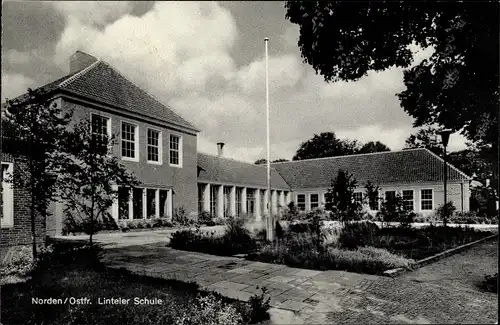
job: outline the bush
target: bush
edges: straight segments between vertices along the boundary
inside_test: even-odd
[[[368,245],[373,242],[374,237],[378,234],[379,228],[375,223],[371,222],[357,222],[355,223],[351,223],[345,224],[340,233],[338,239],[338,245],[343,248],[352,249]]]
[[[351,271],[360,273],[379,274],[388,269],[401,267],[408,268],[412,267],[413,261],[390,253],[386,250],[369,247],[358,248],[357,250],[347,250],[330,247],[323,252],[319,252],[313,249],[309,250],[296,250],[286,245],[285,243],[267,245],[257,254],[252,254],[250,259],[271,263],[285,264],[294,267],[321,270],[338,270]]]
[[[267,288],[264,287],[260,289],[262,291],[260,295],[255,295],[250,298],[249,303],[250,306],[248,315],[249,323],[253,324],[258,323],[269,318],[268,311],[270,307],[270,297],[266,297],[267,292]]]
[[[211,226],[215,225],[215,224],[211,215],[211,214],[206,211],[203,211],[198,217],[198,223],[204,225]]]
[[[181,207],[175,208],[173,213],[172,222],[175,225],[185,226],[189,226],[192,223],[190,219],[189,219],[185,209],[182,205]]]
[[[445,204],[439,206],[436,211],[436,215],[438,216],[440,220],[442,220],[445,224],[449,222],[453,215],[456,211],[456,207],[452,204],[454,203],[450,201]]]
[[[32,247],[30,246],[22,246],[14,251],[13,251],[5,264],[2,264],[1,268],[0,273],[2,277],[11,275],[23,277],[29,274],[35,265],[35,261],[33,260]]]
[[[224,324],[235,325],[242,324],[243,320],[242,316],[235,307],[225,303],[213,294],[211,294],[204,296],[200,296],[197,298],[197,302],[193,309],[188,312],[184,312],[183,315],[178,317],[175,322],[176,325],[205,325],[203,324],[214,325]]]
[[[283,228],[282,227],[279,221],[277,219],[275,226],[275,230],[276,238],[279,239],[283,238],[284,234]]]
[[[498,273],[493,274],[495,275],[490,275],[486,276],[481,285],[482,288],[487,291],[495,293],[498,293]]]

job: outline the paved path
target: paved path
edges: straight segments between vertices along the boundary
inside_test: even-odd
[[[493,274],[498,272],[498,238],[478,244],[465,251],[448,257],[423,267],[411,273],[402,275],[403,278],[418,282],[432,283],[439,285],[444,285],[464,290],[480,291],[478,285],[483,281],[485,276]]]
[[[348,324],[371,323],[465,323],[492,324],[496,322],[498,316],[497,295],[487,293],[461,290],[450,286],[439,286],[434,283],[419,283],[403,278],[396,279],[338,271],[314,271],[249,261],[231,257],[224,257],[174,250],[161,243],[108,249],[105,259],[106,265],[116,268],[124,267],[131,271],[141,274],[190,282],[195,281],[203,287],[240,300],[248,300],[253,294],[258,292],[257,286],[267,286],[271,299],[271,324]]]

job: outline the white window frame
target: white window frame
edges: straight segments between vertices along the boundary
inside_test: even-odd
[[[102,118],[106,118],[107,120],[106,124],[108,139],[111,139],[112,135],[112,120],[111,116],[99,113],[95,113],[91,112],[90,114],[91,134],[93,133],[92,126],[92,120],[93,116],[101,117]],[[108,148],[108,156],[112,155],[111,154],[112,146],[111,144]]]
[[[3,167],[2,169],[2,217],[0,222],[1,224],[1,228],[9,228],[13,227],[14,223],[14,202],[13,187],[12,183],[4,182],[3,177]],[[13,162],[1,162],[2,165],[7,165],[7,174],[12,175],[13,173]],[[7,207],[10,207],[10,211],[6,211]],[[5,204],[6,201],[10,204]]]
[[[312,203],[313,203],[312,200],[312,195],[317,195],[318,200],[317,201],[317,207],[313,208],[316,209],[320,207],[320,197],[319,193],[310,193],[309,196],[309,210],[311,211],[313,210]]]
[[[169,136],[169,165],[173,167],[175,167],[182,168],[183,164],[183,138],[181,135],[170,133]],[[173,164],[171,161],[171,151],[174,149],[171,149],[171,140],[172,136],[175,137],[179,138],[178,151],[178,164]]]
[[[423,211],[432,211],[434,208],[434,190],[430,188],[425,188],[427,189],[421,189],[420,192],[420,210]],[[431,199],[423,199],[423,191],[431,191]],[[423,202],[426,201],[426,202],[430,201],[432,206],[431,207],[430,209],[424,209],[423,206]]]
[[[401,191],[401,197],[403,201],[403,208],[405,203],[405,202],[410,200],[405,200],[404,196],[404,192],[407,191],[412,192],[412,209],[408,211],[414,212],[415,210],[415,191],[412,189],[406,189]]]
[[[120,124],[120,152],[121,158],[122,160],[138,162],[139,160],[139,127],[137,124],[122,120]],[[135,156],[134,158],[128,157],[123,156],[123,126],[124,124],[128,124],[132,126],[134,126],[134,148]],[[130,142],[130,140],[126,140],[124,141]]]
[[[307,195],[304,193],[297,193],[296,199],[297,205],[296,205],[298,210],[301,211],[306,211],[307,207]],[[304,196],[304,210],[301,210],[299,207],[299,196]]]
[[[147,163],[151,164],[162,165],[163,163],[163,156],[162,147],[163,149],[162,142],[162,131],[158,129],[149,127],[147,127],[146,134],[146,155]],[[149,153],[148,149],[150,146],[153,147],[152,145],[149,144],[149,130],[153,131],[158,132],[158,161],[149,160]]]

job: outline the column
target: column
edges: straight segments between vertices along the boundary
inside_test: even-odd
[[[113,219],[117,221],[119,217],[119,210],[118,191],[118,185],[112,185],[113,192],[114,190],[116,194],[115,196],[114,196],[111,210],[111,214],[113,218]]]
[[[264,195],[264,210],[265,216],[269,216],[269,207],[270,209],[269,202],[269,191],[270,190],[266,189]]]
[[[271,213],[274,215],[278,214],[277,213],[277,192],[276,190],[272,190],[271,193],[271,203],[272,201],[271,210],[272,208]]]
[[[224,194],[223,189],[224,191],[224,187],[223,185],[219,185],[218,187],[217,198],[217,215],[219,218],[223,218],[224,216]]]
[[[147,219],[147,190],[148,189],[144,188],[142,190],[142,198],[143,196],[142,203],[142,211],[143,219]]]
[[[159,218],[160,216],[160,191],[161,190],[157,189],[155,191],[155,218]]]
[[[167,193],[167,216],[169,220],[171,220],[173,216],[173,190],[171,189],[169,189]]]
[[[131,189],[129,193],[129,199],[128,203],[129,207],[129,220],[133,220],[133,189]]]
[[[245,187],[242,188],[241,197],[241,210],[242,214],[246,214],[247,212],[247,188]]]
[[[232,217],[236,216],[236,186],[232,186],[230,192],[230,213]]]
[[[284,191],[280,191],[279,196],[279,204],[280,206],[279,210],[279,214],[281,215],[285,208],[285,196]]]
[[[210,187],[211,185],[207,183],[205,186],[203,193],[204,198],[203,203],[203,210],[207,212],[210,212]]]
[[[261,214],[261,190],[259,189],[255,189],[255,216],[257,221],[260,221],[262,217]]]

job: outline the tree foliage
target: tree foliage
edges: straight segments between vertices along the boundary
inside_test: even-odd
[[[261,164],[267,164],[267,159],[263,158],[261,158],[257,160],[253,163],[258,165]],[[290,160],[279,158],[281,159],[277,159],[273,161],[270,162],[273,163],[286,162]]]
[[[404,90],[398,94],[402,108],[414,118],[414,127],[433,125],[459,131],[480,150],[486,152],[492,160],[493,173],[498,174],[498,153],[499,71],[499,3],[495,1],[471,2],[404,2],[400,1],[326,2],[286,1],[287,19],[300,27],[299,47],[305,62],[309,64],[329,82],[357,80],[371,71],[382,71],[392,67],[404,68]],[[421,48],[432,48],[433,54],[416,65],[410,46]]]
[[[302,160],[306,159],[319,158],[339,156],[355,154],[359,150],[360,144],[356,141],[337,139],[335,132],[323,132],[318,135],[316,134],[310,139],[302,143],[293,158],[293,160]]]
[[[380,186],[376,185],[370,181],[367,181],[365,185],[365,190],[366,198],[367,198],[370,209],[375,211],[379,210],[379,194]]]
[[[51,202],[58,199],[60,180],[58,176],[65,166],[70,162],[66,153],[67,127],[71,119],[72,111],[62,111],[61,107],[44,91],[28,89],[27,94],[14,100],[7,100],[6,111],[2,116],[2,137],[6,140],[6,144],[15,144],[4,148],[16,156],[16,162],[27,165],[27,169],[14,168],[14,174],[11,181],[14,187],[27,189],[30,196],[30,216],[33,256],[37,258],[37,243],[36,224],[40,222],[44,223],[49,213],[48,209]]]
[[[73,164],[67,166],[63,173],[64,186],[63,191],[63,197],[65,201],[67,217],[82,223],[86,233],[90,235],[90,244],[93,245],[92,238],[102,225],[113,219],[109,212],[113,202],[118,197],[118,189],[114,185],[131,189],[140,184],[133,175],[129,173],[116,156],[112,156],[112,148],[115,142],[113,137],[102,134],[93,133],[91,123],[88,119],[84,119],[75,125],[71,137],[71,146],[69,150],[72,155]]]
[[[422,148],[426,148],[438,155],[442,156],[443,152],[443,148],[441,144],[441,141],[438,134],[439,130],[435,127],[428,127],[420,129],[416,134],[411,134],[405,141],[405,149]]]
[[[390,151],[390,148],[388,147],[384,144],[379,141],[373,142],[375,141],[370,141],[362,146],[358,151],[359,154],[370,153],[383,152]]]
[[[340,220],[345,223],[355,219],[357,214],[361,210],[361,205],[354,200],[354,191],[357,186],[357,182],[353,175],[343,170],[339,170],[337,176],[333,179],[332,179],[330,187],[325,195],[325,210],[332,211],[333,215],[338,215]]]

